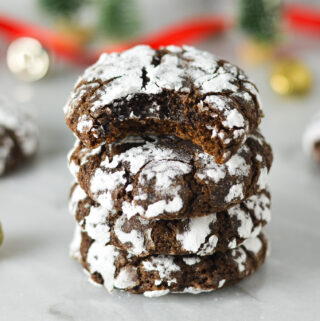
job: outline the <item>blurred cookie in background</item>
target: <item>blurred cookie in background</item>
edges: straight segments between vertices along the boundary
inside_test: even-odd
[[[3,236],[2,225],[0,221],[0,247],[2,245],[3,241]]]
[[[21,165],[33,156],[34,156],[38,148],[39,142],[39,136],[38,129],[34,120],[31,115],[27,112],[18,104],[13,102],[2,96],[0,96],[0,176],[16,168]]]
[[[320,164],[320,113],[317,113],[313,118],[312,120],[306,129],[304,134],[303,137],[303,147],[306,153],[311,157],[317,162]]]

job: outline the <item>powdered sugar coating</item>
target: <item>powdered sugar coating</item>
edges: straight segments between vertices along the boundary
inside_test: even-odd
[[[88,207],[89,214],[83,218],[78,222],[80,226],[85,226],[87,231],[88,235],[93,236],[96,241],[101,243],[106,244],[110,242],[110,227],[107,220],[110,214],[101,207],[88,206],[86,203],[87,209]],[[72,215],[76,216],[77,210],[81,203],[85,201],[87,197],[84,191],[77,185],[73,190],[70,198],[69,205],[69,210]]]
[[[204,243],[207,237],[211,232],[210,225],[215,223],[216,219],[216,214],[211,214],[209,215],[197,218],[193,218],[189,219],[188,224],[186,230],[181,233],[177,234],[176,239],[181,243],[183,248],[188,251],[192,253],[197,253]],[[218,237],[214,235],[212,240],[213,244],[210,247],[214,249],[218,241]]]
[[[193,265],[198,263],[202,260],[198,257],[194,257],[195,256],[191,257],[183,257],[183,260],[185,264],[189,265]]]
[[[263,236],[259,236],[257,240],[250,240],[248,247],[242,246],[233,250],[223,253],[219,253],[212,256],[194,257],[194,265],[184,263],[185,258],[178,256],[150,256],[142,258],[137,258],[111,245],[106,246],[94,241],[90,241],[90,246],[86,249],[81,246],[82,262],[91,275],[92,280],[101,283],[110,292],[114,289],[126,290],[135,293],[144,293],[149,297],[154,297],[166,294],[171,292],[178,293],[190,293],[195,294],[206,291],[215,290],[240,280],[253,272],[262,264],[266,254],[267,248],[266,240]],[[87,237],[82,234],[82,239]],[[76,240],[80,239],[78,234]],[[258,248],[257,244],[262,244]],[[190,255],[189,260],[193,258]]]
[[[125,170],[108,173],[99,168],[95,172],[95,173],[91,180],[91,191],[93,195],[97,195],[97,201],[104,207],[108,210],[111,211],[114,206],[112,196],[112,191],[120,187],[125,185],[126,181],[125,174]],[[103,190],[107,192],[101,193],[99,192]]]
[[[152,239],[150,237],[150,231],[147,229],[142,232],[137,229],[132,229],[129,233],[124,231],[123,227],[127,222],[125,215],[119,217],[116,221],[114,225],[114,231],[115,235],[119,241],[123,244],[129,243],[132,245],[130,253],[137,255],[145,254],[146,252],[146,245],[144,245],[148,242],[152,242]],[[149,222],[143,222],[143,219],[139,218],[141,224],[147,223]]]
[[[226,281],[227,280],[223,279],[219,281],[218,287],[221,288],[223,287]]]
[[[219,214],[210,214],[206,216],[173,221],[151,220],[144,219],[138,215],[130,218],[124,213],[118,214],[109,212],[100,205],[89,200],[78,184],[73,189],[70,200],[69,206],[71,214],[76,217],[81,213],[77,221],[84,231],[92,238],[104,244],[110,243],[123,249],[136,256],[144,256],[152,254],[196,254],[202,256],[210,255],[219,250],[233,249],[241,244],[247,239],[257,236],[264,225],[270,221],[270,198],[267,192],[260,193],[252,196],[243,202]],[[161,239],[162,235],[168,239],[169,246],[164,250]],[[163,230],[160,234],[160,239],[152,235]],[[169,230],[166,226],[170,226]]]
[[[228,148],[235,145],[239,148],[248,136],[258,126],[262,113],[260,109],[258,93],[255,87],[241,69],[209,53],[187,46],[180,47],[170,46],[157,51],[145,45],[141,45],[120,53],[102,54],[97,62],[86,70],[78,80],[71,96],[64,109],[68,125],[81,140],[88,146],[95,146],[103,141],[112,142],[115,138],[111,133],[109,125],[113,122],[124,123],[128,121],[143,122],[147,120],[183,122],[183,112],[172,109],[170,116],[163,113],[164,105],[156,100],[160,95],[169,93],[177,97],[187,94],[196,97],[197,104],[192,104],[191,110],[207,121],[207,130],[206,135],[221,146],[222,159],[227,160],[237,148]],[[147,96],[154,100],[139,109],[130,107],[130,102],[143,96]],[[118,138],[129,135],[123,130]],[[99,118],[102,116],[106,121],[99,122]],[[211,134],[210,128],[214,128]],[[136,132],[130,134],[140,134]]]
[[[182,294],[184,293],[189,294],[193,294],[193,295],[209,292],[213,291],[212,290],[208,290],[200,288],[192,287],[189,287],[185,288],[183,291],[175,292],[172,293],[178,293]]]
[[[178,212],[183,206],[183,202],[178,193],[181,189],[180,185],[175,188],[172,187],[175,183],[178,178],[185,175],[189,174],[193,168],[188,164],[186,164],[180,161],[170,160],[162,160],[160,161],[153,161],[149,163],[144,167],[140,173],[139,178],[139,185],[146,185],[150,180],[155,179],[155,188],[158,193],[165,195],[165,198],[169,198],[169,200],[161,200],[149,205],[145,213],[146,218],[151,218],[156,217],[164,212]]]
[[[242,185],[240,184],[236,184],[232,186],[231,187],[228,194],[226,195],[225,199],[226,203],[229,203],[237,199],[243,199],[244,197],[243,191],[242,189]]]
[[[239,271],[241,273],[245,271],[246,267],[246,253],[244,249],[242,248],[238,248],[240,249],[233,249],[231,252],[232,257],[236,263]]]
[[[13,167],[9,162],[13,164],[15,160],[13,158],[17,157],[22,160],[30,157],[34,155],[38,147],[39,138],[38,135],[38,130],[32,117],[20,106],[18,106],[13,102],[1,96],[0,97],[0,176],[9,167]]]
[[[76,215],[77,210],[79,206],[80,202],[84,201],[87,197],[87,196],[83,189],[78,185],[76,185],[74,189],[73,187],[72,190],[70,197],[69,204],[69,211],[72,215]]]
[[[104,280],[104,285],[109,292],[113,291],[115,280],[115,276],[116,268],[114,262],[118,255],[118,250],[114,247],[110,245],[106,246],[103,244],[95,242],[91,245],[87,255],[87,261],[90,265],[90,273],[100,273]],[[131,285],[130,281],[128,284],[124,284],[125,287]]]
[[[70,154],[69,165],[73,172],[76,179],[92,199],[96,201],[109,211],[120,210],[129,218],[138,214],[147,219],[156,219],[160,218],[173,219],[185,216],[201,216],[223,210],[242,201],[255,191],[266,189],[266,177],[271,164],[272,152],[260,134],[256,133],[248,138],[247,143],[240,148],[237,154],[233,156],[224,164],[218,164],[214,162],[214,157],[205,153],[197,146],[191,143],[172,136],[137,136],[110,144],[101,146],[94,150],[86,148],[82,143],[78,143]],[[195,194],[199,191],[208,191],[208,194]],[[189,186],[194,185],[192,194]],[[259,158],[252,157],[258,152]],[[202,210],[201,205],[207,207]],[[85,170],[90,167],[90,171]]]
[[[80,166],[85,165],[88,160],[91,157],[97,155],[101,152],[101,146],[96,147],[98,148],[91,149],[87,149],[83,155],[81,155],[81,162],[78,164],[69,161],[69,169],[74,178],[77,179],[78,174],[80,169]],[[78,149],[80,145],[80,141],[77,139],[76,139],[74,144],[73,149],[68,152],[67,159],[70,160],[72,156],[73,150],[74,150]]]
[[[137,269],[133,267],[129,267],[121,269],[119,273],[114,281],[114,287],[120,289],[132,288],[136,286],[137,282]]]
[[[92,128],[93,124],[93,121],[87,116],[85,115],[80,118],[80,121],[77,126],[77,130],[81,133],[84,131],[89,129]]]
[[[257,237],[253,237],[248,239],[243,243],[242,248],[236,249],[231,250],[231,254],[233,258],[237,264],[239,272],[241,273],[245,271],[247,262],[246,261],[247,254],[246,251],[248,251],[254,254],[258,253],[261,249],[262,249],[263,245],[262,241]]]
[[[153,271],[157,272],[159,278],[155,280],[156,285],[160,285],[164,282],[165,282],[169,285],[172,283],[177,283],[176,279],[172,277],[172,273],[180,271],[180,266],[174,263],[174,257],[172,256],[166,256],[163,255],[155,257],[150,257],[150,260],[142,262],[142,265],[145,271]]]
[[[253,253],[258,253],[261,249],[263,245],[260,239],[258,238],[251,238],[247,240],[246,240],[244,244],[243,245],[247,250]]]

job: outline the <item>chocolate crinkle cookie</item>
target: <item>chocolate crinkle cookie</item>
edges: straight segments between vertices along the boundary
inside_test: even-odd
[[[271,198],[267,183],[267,177],[273,161],[272,149],[258,129],[262,115],[257,89],[241,69],[206,52],[190,47],[168,46],[156,51],[147,46],[138,46],[121,53],[102,54],[97,63],[87,69],[77,82],[64,110],[67,124],[77,137],[74,147],[68,155],[68,164],[75,181],[70,191],[69,210],[77,224],[70,254],[81,263],[94,283],[102,285],[110,292],[114,289],[155,297],[171,293],[198,293],[211,291],[235,284],[256,271],[264,262],[267,252],[267,241],[263,233],[264,226],[269,223]]]
[[[181,255],[196,254],[200,256],[211,255],[218,251],[226,251],[237,247],[247,240],[260,234],[262,227],[270,221],[270,193],[266,190],[252,196],[241,203],[222,212],[209,214],[202,217],[187,218],[180,220],[146,220],[137,215],[129,217],[122,212],[110,212],[88,197],[77,183],[72,187],[69,205],[70,212],[84,231],[93,239],[102,244],[110,244],[137,256],[146,256],[152,254]]]
[[[37,151],[39,139],[37,126],[31,116],[14,103],[0,96],[0,176],[17,167],[33,156]]]
[[[145,257],[136,257],[111,245],[105,245],[90,238],[86,233],[76,229],[71,249],[72,256],[81,262],[85,269],[89,272],[91,280],[98,284],[102,285],[109,291],[116,289],[125,290],[132,293],[139,293],[149,297],[157,297],[170,293],[188,293],[197,294],[203,292],[207,292],[235,284],[256,271],[264,261],[267,253],[267,241],[263,234],[249,239],[237,248],[224,252],[216,252],[215,254],[201,257],[193,255],[183,256],[152,255]]]
[[[122,53],[102,54],[99,60],[85,71],[76,84],[70,99],[65,108],[66,123],[87,148],[94,148],[104,142],[110,143],[130,135],[151,134],[173,135],[191,141],[213,156],[216,163],[223,163],[230,159],[243,145],[247,137],[255,131],[259,124],[262,116],[258,91],[242,70],[228,62],[217,58],[212,54],[186,46],[181,47],[171,46],[156,50],[144,45],[135,47]]]
[[[306,153],[313,158],[316,162],[320,163],[320,112],[313,117],[313,119],[305,131],[303,138],[303,146]]]
[[[74,150],[69,155],[69,167],[75,178],[90,197],[101,205],[108,211],[121,211],[129,217],[137,214],[146,219],[156,219],[160,218],[173,219],[188,217],[201,216],[225,210],[241,202],[257,192],[265,189],[267,176],[272,162],[272,152],[262,135],[257,132],[249,136],[244,145],[225,164],[218,164],[214,162],[214,157],[206,153],[198,146],[192,143],[173,136],[131,136],[113,143],[101,145],[95,149],[89,149],[80,142],[76,143]]]

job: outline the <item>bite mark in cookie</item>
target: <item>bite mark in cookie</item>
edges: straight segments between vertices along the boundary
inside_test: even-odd
[[[214,156],[217,163],[225,163],[242,145],[248,136],[256,130],[262,117],[257,89],[241,69],[209,53],[188,46],[180,47],[171,46],[158,50],[154,50],[147,46],[138,46],[122,53],[103,54],[95,64],[87,69],[77,82],[70,99],[65,108],[66,122],[71,129],[87,147],[94,148],[103,142],[110,143],[130,135],[151,134],[174,135],[186,140],[190,140],[202,147],[204,151]]]

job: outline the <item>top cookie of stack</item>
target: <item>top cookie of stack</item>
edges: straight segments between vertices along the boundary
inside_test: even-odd
[[[257,89],[241,69],[208,53],[187,46],[181,47],[169,46],[160,50],[154,50],[147,46],[139,46],[122,53],[103,54],[97,62],[85,71],[76,84],[72,96],[65,108],[66,122],[83,144],[89,148],[94,148],[104,142],[109,143],[131,135],[148,134],[157,134],[174,135],[180,138],[191,141],[213,156],[216,163],[225,163],[239,150],[250,134],[254,133],[260,122],[262,116]]]

